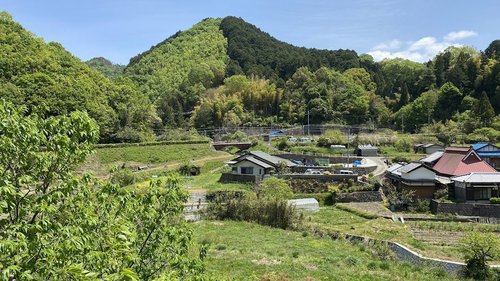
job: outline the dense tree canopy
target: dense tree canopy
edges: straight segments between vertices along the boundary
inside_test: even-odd
[[[179,127],[211,128],[225,126],[304,124],[309,119],[313,123],[339,123],[387,126],[413,132],[428,124],[453,120],[466,133],[491,124],[494,116],[500,113],[500,40],[495,40],[481,53],[471,47],[450,47],[437,55],[427,63],[420,63],[398,58],[376,62],[367,54],[358,56],[354,51],[346,50],[329,51],[297,47],[278,40],[240,18],[232,17],[203,20],[189,29],[177,33],[133,58],[124,70],[102,58],[95,58],[84,64],[56,43],[45,43],[15,23],[7,13],[3,12],[0,17],[2,25],[0,32],[0,94],[4,99],[27,106],[27,113],[35,111],[51,116],[66,114],[75,110],[85,111],[99,123],[101,142],[132,142],[152,140],[166,128]]]
[[[82,163],[91,152],[98,137],[97,124],[84,113],[74,112],[67,116],[43,118],[37,115],[24,116],[24,111],[0,100],[0,172],[2,176],[0,180],[0,267],[4,281],[11,275],[20,280],[183,280],[199,275],[201,268],[196,259],[191,259],[189,253],[191,233],[183,216],[183,207],[188,195],[180,186],[176,177],[154,182],[143,190],[133,189],[95,180],[87,176],[80,178],[73,175],[72,170],[76,164]]]

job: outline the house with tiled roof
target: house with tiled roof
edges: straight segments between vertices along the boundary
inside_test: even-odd
[[[417,198],[432,198],[436,190],[436,174],[432,168],[417,162],[413,162],[405,165],[397,163],[388,168],[386,174],[386,178],[390,180],[393,185],[399,190],[412,190]]]
[[[500,169],[500,148],[488,142],[480,142],[473,144],[471,147],[481,158],[493,167],[498,170]]]
[[[493,173],[497,171],[494,168],[486,162],[481,159],[481,158],[473,149],[464,147],[447,147],[444,152],[440,158],[433,167],[437,174],[441,176],[450,177],[460,176],[472,173],[481,173],[479,172]]]

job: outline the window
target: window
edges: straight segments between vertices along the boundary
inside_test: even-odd
[[[237,173],[238,169],[237,167],[232,167],[232,172]]]
[[[486,200],[490,198],[491,196],[491,188],[474,188],[474,200]]]
[[[241,167],[241,174],[253,174],[253,167]]]
[[[259,175],[262,175],[262,169],[259,169]]]

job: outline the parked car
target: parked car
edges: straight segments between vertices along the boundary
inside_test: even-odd
[[[310,138],[304,137],[302,138],[301,138],[298,140],[302,143],[309,143],[314,141]]]
[[[295,143],[299,140],[298,139],[292,136],[293,137],[288,138],[288,142],[292,142]]]
[[[311,175],[322,175],[322,172],[319,170],[311,169],[307,169],[304,174]]]
[[[342,174],[354,174],[353,171],[349,170],[340,170],[339,173]]]

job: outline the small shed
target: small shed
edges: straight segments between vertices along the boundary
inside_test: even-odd
[[[360,145],[357,147],[356,154],[358,156],[378,156],[378,147],[374,146],[373,146],[370,144],[366,145]]]
[[[296,207],[299,211],[310,212],[315,212],[319,211],[319,205],[318,201],[314,198],[305,198],[303,199],[298,199],[288,200],[288,205],[292,205]]]
[[[415,153],[433,154],[434,153],[440,151],[444,151],[444,149],[445,147],[439,144],[434,144],[430,143],[428,144],[418,144],[414,146],[414,149]]]

